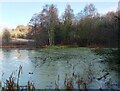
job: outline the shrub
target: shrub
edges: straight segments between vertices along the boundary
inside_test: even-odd
[[[11,38],[10,32],[6,29],[5,29],[2,36],[2,40],[3,44],[9,44],[11,39],[10,36]]]

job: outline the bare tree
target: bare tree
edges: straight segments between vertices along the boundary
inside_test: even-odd
[[[54,35],[55,27],[57,23],[58,17],[57,8],[52,4],[53,5],[48,6],[50,5],[46,5],[42,11],[42,12],[41,16],[42,14],[41,22],[42,20],[42,26],[43,24],[48,32],[49,39],[49,43],[50,45],[54,45]]]

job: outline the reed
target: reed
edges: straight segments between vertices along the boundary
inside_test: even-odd
[[[28,84],[24,86],[20,86],[19,81],[20,76],[22,73],[22,67],[20,64],[17,76],[17,78],[16,80],[14,76],[13,78],[13,72],[10,76],[9,79],[6,79],[5,85],[2,90],[3,91],[24,91],[22,90],[29,91],[35,91],[35,87],[33,82],[28,81],[27,83]]]

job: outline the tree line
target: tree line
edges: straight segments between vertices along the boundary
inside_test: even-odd
[[[98,13],[96,8],[93,4],[89,4],[84,7],[83,10],[82,10],[76,14],[73,13],[74,10],[72,9],[70,5],[66,5],[65,9],[62,15],[60,17],[58,14],[58,8],[53,4],[49,5],[45,5],[42,10],[42,11],[33,15],[29,23],[27,28],[21,30],[22,31],[24,32],[25,31],[25,35],[23,36],[17,36],[22,38],[33,39],[35,42],[35,46],[46,45],[68,45],[87,46],[102,46],[113,47],[117,47],[119,43],[119,36],[118,34],[119,30],[119,26],[118,28],[119,23],[118,18],[120,18],[119,13],[120,15],[120,11],[118,10],[115,12],[109,12],[103,15],[102,15]],[[20,29],[22,29],[17,27],[18,31]],[[25,30],[27,29],[27,33]],[[11,37],[15,37],[15,34],[14,36]]]
[[[29,32],[28,36],[35,39],[33,40],[36,40],[36,45],[39,45],[40,42],[40,45],[42,40],[45,44],[54,45],[58,44],[65,45],[75,45],[84,46],[95,45],[112,46],[116,46],[118,42],[118,22],[116,16],[118,16],[119,11],[115,12],[108,12],[108,13],[104,15],[100,15],[97,11],[97,10],[93,4],[86,5],[83,10],[82,10],[75,15],[73,12],[73,10],[70,5],[67,5],[63,14],[63,15],[59,17],[58,14],[58,10],[56,6],[52,4],[50,5],[46,5],[44,6],[42,11],[39,13],[34,14],[29,23],[29,27],[30,25],[32,28],[31,32]],[[44,35],[46,36],[43,36]]]

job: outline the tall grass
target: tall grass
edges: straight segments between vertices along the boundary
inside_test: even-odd
[[[13,72],[8,79],[6,79],[5,85],[2,90],[3,91],[24,91],[22,90],[29,91],[35,91],[35,88],[34,83],[33,83],[29,81],[27,83],[25,86],[20,86],[19,81],[20,76],[22,73],[22,67],[20,64],[17,76],[17,78],[16,80],[14,76],[13,78]]]

